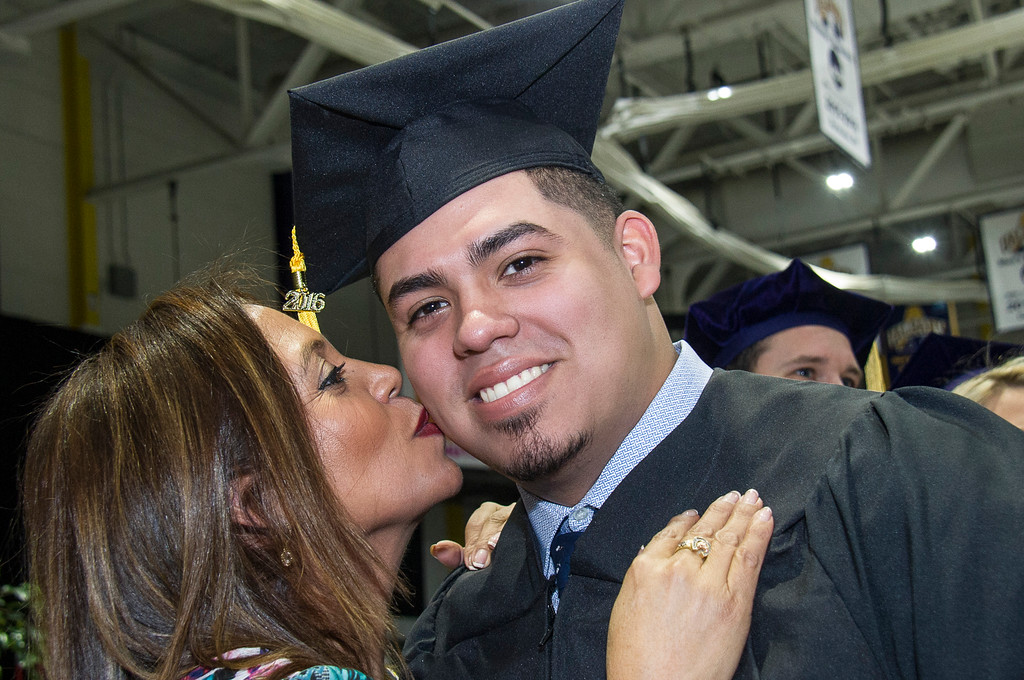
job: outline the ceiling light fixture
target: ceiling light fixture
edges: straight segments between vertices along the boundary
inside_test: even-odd
[[[722,86],[708,91],[707,95],[708,101],[717,101],[721,99],[727,99],[731,97],[733,92],[730,86]]]
[[[936,249],[937,245],[936,239],[931,236],[922,236],[924,237],[919,237],[913,240],[912,247],[917,253],[921,254],[933,251]]]
[[[840,191],[852,188],[854,184],[853,176],[849,173],[845,172],[841,172],[830,175],[826,178],[826,185],[833,191]]]

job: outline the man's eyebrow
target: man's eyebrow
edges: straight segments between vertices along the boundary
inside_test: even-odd
[[[472,243],[467,248],[467,257],[472,266],[478,266],[480,262],[497,252],[509,244],[528,235],[536,235],[546,238],[558,240],[560,237],[542,226],[529,222],[517,222],[507,226]],[[434,287],[444,287],[448,280],[437,270],[429,270],[422,273],[400,279],[393,284],[388,292],[386,306],[391,308],[403,297],[424,289]]]
[[[509,225],[492,234],[470,244],[467,249],[470,263],[475,266],[509,244],[528,235],[536,235],[555,240],[560,240],[559,236],[539,225],[529,222],[518,222]]]
[[[446,278],[439,272],[432,270],[408,277],[400,279],[393,284],[389,290],[386,302],[386,307],[391,308],[401,298],[423,289],[434,287],[443,287],[446,282]]]
[[[826,363],[826,359],[824,357],[815,355],[800,355],[793,357],[787,361],[787,365],[796,364],[821,364]]]

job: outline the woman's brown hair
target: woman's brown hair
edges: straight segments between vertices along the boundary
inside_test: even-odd
[[[385,651],[393,652],[393,627],[387,607],[394,581],[332,495],[298,396],[288,375],[244,307],[254,302],[237,284],[237,273],[224,271],[197,276],[156,299],[142,317],[73,371],[43,410],[31,436],[23,479],[24,509],[35,617],[42,636],[48,678],[173,680],[196,666],[248,666],[255,661],[225,661],[225,652],[246,646],[267,650],[259,660],[289,659],[274,678],[315,664],[335,664],[378,675]]]

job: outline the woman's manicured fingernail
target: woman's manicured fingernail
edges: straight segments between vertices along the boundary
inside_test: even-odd
[[[490,553],[485,549],[481,548],[475,554],[471,565],[477,569],[479,569],[486,567],[488,562]]]
[[[488,541],[488,545],[493,549],[495,548],[498,542],[501,532],[499,531],[492,536]]]
[[[752,504],[756,503],[758,497],[758,493],[755,489],[750,489],[743,495],[743,499],[745,503]]]
[[[766,506],[761,509],[755,514],[755,518],[762,521],[766,521],[772,518],[772,513],[771,508]]]
[[[683,516],[693,517],[694,516],[699,516],[698,510],[694,509],[689,509],[682,513]]]
[[[721,497],[721,499],[727,502],[731,503],[735,503],[739,500],[740,496],[739,492],[734,490],[728,493]]]

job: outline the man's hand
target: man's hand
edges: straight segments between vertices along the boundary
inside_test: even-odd
[[[465,530],[465,548],[454,541],[443,540],[431,546],[430,551],[432,556],[448,568],[453,569],[464,563],[471,570],[482,569],[490,564],[491,553],[496,545],[502,529],[516,504],[502,505],[492,502],[485,502],[472,513]]]

